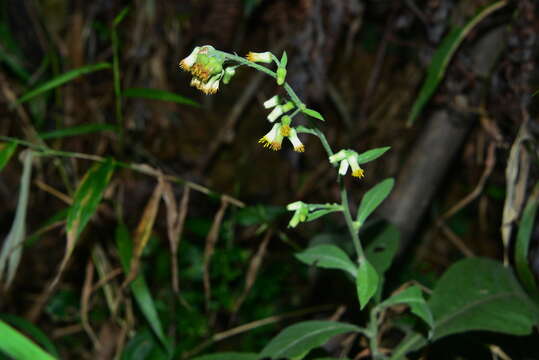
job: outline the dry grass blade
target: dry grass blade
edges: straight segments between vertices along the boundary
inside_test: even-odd
[[[177,206],[172,188],[169,183],[166,183],[163,194],[163,198],[165,202],[167,210],[167,230],[171,251],[171,267],[173,291],[177,294],[179,294],[179,279],[177,258],[177,254],[181,237],[183,230],[187,213],[189,201],[190,190],[188,186],[184,186],[183,194],[178,209]]]
[[[506,176],[506,196],[504,205],[501,230],[504,249],[504,263],[508,265],[508,248],[514,223],[518,218],[524,204],[527,179],[530,166],[530,158],[524,146],[524,142],[532,138],[527,128],[527,124],[523,123],[512,146],[508,160],[505,174]]]
[[[140,258],[144,249],[148,242],[154,225],[159,206],[159,203],[162,197],[165,184],[162,177],[158,177],[158,183],[146,206],[136,229],[133,240],[134,241],[133,256],[129,273],[122,285],[123,289],[132,281],[136,278],[140,262]]]
[[[270,229],[266,232],[264,237],[258,248],[256,253],[251,260],[246,276],[244,289],[241,295],[238,299],[234,305],[233,310],[233,319],[245,300],[255,282],[256,278],[264,257],[270,240],[273,235],[273,230]]]
[[[81,305],[80,315],[81,319],[81,323],[85,331],[90,338],[93,343],[95,348],[98,349],[100,348],[100,343],[95,333],[90,325],[88,317],[89,305],[90,298],[92,293],[94,271],[94,267],[91,259],[87,262],[85,278],[82,291],[81,300],[80,307]]]
[[[203,276],[205,295],[206,309],[209,310],[209,302],[211,297],[210,270],[210,261],[212,256],[214,252],[215,246],[219,237],[219,231],[226,209],[228,205],[228,202],[222,200],[221,205],[219,209],[214,217],[212,225],[210,230],[207,236],[204,254],[203,265]]]
[[[98,244],[92,248],[92,259],[96,268],[96,270],[100,279],[92,288],[92,293],[103,287],[103,290],[106,302],[110,312],[115,315],[116,308],[115,305],[120,296],[120,292],[117,283],[109,283],[113,278],[124,273],[121,268],[112,269],[112,267],[103,248]]]
[[[26,227],[26,217],[31,180],[33,152],[27,149],[22,155],[24,165],[19,194],[19,197],[16,212],[10,231],[5,239],[4,244],[0,252],[0,281],[2,283],[4,272],[6,276],[4,287],[7,291],[14,278],[22,256],[23,244],[25,239]]]

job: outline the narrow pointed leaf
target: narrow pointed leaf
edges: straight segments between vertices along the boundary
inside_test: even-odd
[[[200,107],[199,103],[186,97],[170,92],[162,90],[146,88],[131,88],[123,91],[123,96],[128,97],[137,98],[141,98],[157,100],[172,102],[188,105],[196,107]]]
[[[423,297],[421,289],[417,286],[414,285],[391,297],[387,299],[382,303],[381,302],[380,307],[388,307],[399,304],[405,304],[409,306],[412,313],[416,315],[423,320],[428,324],[430,328],[434,328],[434,321],[433,316],[427,304],[427,303]]]
[[[325,121],[322,115],[318,112],[314,110],[306,108],[307,109],[302,110],[303,113],[309,116],[319,120],[321,121]]]
[[[328,269],[337,269],[345,271],[354,277],[356,276],[357,267],[350,259],[344,251],[334,245],[325,244],[312,247],[302,252],[295,255],[297,259],[306,264]]]
[[[371,215],[382,202],[390,193],[394,185],[394,179],[389,178],[379,183],[371,189],[364,195],[362,199],[358,210],[357,219],[359,226],[362,226],[367,218]]]
[[[377,148],[369,150],[358,155],[357,162],[358,160],[358,164],[362,164],[370,162],[380,157],[381,156],[391,148],[389,147],[380,147],[382,148]]]
[[[289,358],[294,358],[305,354],[327,342],[333,336],[348,332],[362,332],[361,328],[351,324],[328,321],[306,321],[289,326],[281,332],[267,344],[260,354],[260,358],[268,357],[272,359]]]
[[[376,270],[381,277],[390,267],[399,247],[400,232],[393,224],[387,224],[384,228],[365,249],[365,255]]]
[[[32,167],[33,153],[30,149],[24,152],[23,163],[24,163],[20,186],[16,213],[10,230],[3,244],[0,254],[0,282],[3,282],[4,272],[6,276],[5,287],[7,289],[13,281],[22,256],[23,248],[23,244],[26,234],[26,217],[28,205],[28,200],[30,191]]]
[[[0,342],[0,353],[4,353],[14,359],[23,360],[54,360],[54,357],[46,352],[25,336],[0,319],[0,334],[2,335],[2,339]]]
[[[380,280],[379,276],[377,272],[373,266],[365,259],[363,259],[359,266],[357,273],[356,282],[356,286],[361,310],[364,308],[377,291]]]
[[[167,340],[160,320],[157,311],[153,298],[143,275],[139,272],[134,280],[129,285],[135,299],[140,309],[146,320],[161,343],[166,350],[170,351],[170,346]],[[125,273],[130,271],[133,253],[133,244],[126,226],[122,224],[117,227],[115,237],[121,263]]]
[[[86,66],[72,70],[60,75],[45,83],[40,85],[36,88],[28,92],[18,99],[18,104],[23,103],[37,96],[47,92],[70,81],[79,77],[86,74],[102,70],[111,68],[111,65],[108,63],[100,63]]]
[[[486,7],[475,16],[464,26],[453,29],[443,40],[433,56],[432,60],[427,73],[427,77],[420,90],[418,96],[413,105],[407,121],[407,125],[412,125],[437,88],[444,76],[448,65],[457,49],[474,27],[482,20],[493,12],[501,8],[507,4],[507,0],[500,0]]]
[[[0,171],[2,171],[9,161],[14,153],[17,147],[17,143],[0,143]]]
[[[201,356],[191,359],[194,360],[259,360],[259,355],[255,353],[246,353],[226,352],[218,353]]]
[[[75,193],[73,201],[68,213],[66,225],[68,240],[68,248],[66,253],[70,254],[74,247],[76,241],[94,214],[102,198],[104,192],[112,176],[115,166],[112,160],[109,159],[102,163],[95,163],[85,175],[81,181]]]
[[[537,210],[539,203],[539,183],[536,185],[533,193],[528,200],[519,226],[515,247],[515,268],[520,279],[527,291],[539,301],[539,294],[535,277],[530,269],[529,260],[529,254],[530,244],[532,237]]]
[[[117,126],[112,125],[108,124],[94,123],[89,123],[91,124],[86,124],[52,131],[39,134],[39,137],[44,140],[49,139],[62,138],[67,137],[87,134],[96,132],[107,131],[117,131]]]
[[[19,330],[22,331],[36,341],[40,345],[49,353],[56,358],[60,358],[59,354],[55,346],[45,333],[33,324],[27,320],[23,318],[9,314],[0,314],[0,320],[4,321],[10,325],[15,327]]]

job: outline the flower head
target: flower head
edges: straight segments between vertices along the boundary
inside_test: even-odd
[[[296,201],[296,202],[288,204],[287,206],[287,210],[292,211],[294,211],[294,215],[290,221],[288,226],[293,228],[297,226],[300,222],[303,222],[307,220],[308,212],[309,214],[309,209],[308,205],[301,201]]]
[[[329,157],[329,161],[333,164],[340,163],[338,171],[340,175],[344,175],[347,173],[349,166],[352,170],[352,177],[363,178],[364,176],[364,170],[359,166],[358,159],[358,155],[356,151],[350,150],[341,150]]]
[[[278,106],[280,103],[280,98],[278,95],[274,95],[274,96],[267,100],[263,103],[264,108],[269,109]]]
[[[297,134],[296,130],[293,128],[290,129],[290,135],[289,133],[288,138],[292,144],[294,148],[294,151],[299,152],[304,152],[305,150],[304,146],[298,137]]]
[[[275,151],[280,150],[281,148],[283,137],[280,130],[281,130],[281,123],[276,123],[278,124],[274,124],[271,130],[259,140],[259,143],[263,144],[264,146],[269,148]]]
[[[281,120],[281,122],[274,124],[270,132],[260,139],[258,142],[264,144],[265,147],[269,147],[273,150],[280,150],[284,138],[288,138],[292,144],[295,151],[300,152],[304,152],[304,146],[300,140],[297,135],[297,131],[290,125],[292,120],[290,116],[284,115]]]
[[[206,45],[194,49],[189,56],[180,61],[180,67],[184,70],[189,71],[193,76],[190,84],[206,94],[213,94],[217,92],[219,88],[219,83],[225,74],[228,82],[235,72],[234,68],[227,68],[225,72],[223,68],[224,59],[220,54],[211,51],[215,50],[212,46]]]
[[[357,159],[358,154],[355,151],[354,153],[349,155],[347,158],[347,160],[352,170],[352,175],[353,177],[362,178],[364,177],[364,171],[359,165]]]
[[[268,51],[269,52],[256,53],[258,52],[250,52],[246,55],[246,59],[249,61],[254,62],[266,63],[270,63],[274,60],[273,59],[272,53]]]
[[[186,71],[190,71],[191,67],[195,64],[197,57],[199,50],[200,52],[200,47],[195,47],[191,54],[185,58],[181,60],[179,64],[182,69]]]

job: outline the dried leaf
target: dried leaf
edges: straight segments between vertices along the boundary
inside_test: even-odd
[[[134,241],[133,255],[130,268],[130,271],[122,286],[124,287],[136,278],[140,262],[140,258],[144,249],[148,242],[151,234],[159,206],[159,203],[163,194],[165,184],[161,176],[146,206],[133,237]]]

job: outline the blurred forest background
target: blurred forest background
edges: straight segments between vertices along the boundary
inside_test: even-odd
[[[0,295],[0,318],[36,339],[47,351],[66,359],[161,359],[170,347],[179,359],[219,350],[257,351],[286,324],[305,318],[358,320],[355,289],[331,272],[318,272],[298,262],[293,254],[310,244],[332,241],[349,246],[344,223],[331,216],[290,231],[285,206],[292,201],[335,202],[339,189],[322,147],[313,138],[302,136],[307,151],[299,155],[286,148],[279,152],[268,151],[256,142],[268,131],[262,102],[279,91],[273,80],[248,68],[241,68],[231,82],[209,97],[189,86],[190,78],[177,64],[196,46],[207,44],[242,56],[251,51],[288,52],[288,81],[307,105],[325,115],[324,130],[335,147],[363,151],[373,147],[392,146],[383,159],[365,166],[365,180],[347,179],[355,202],[370,186],[391,175],[397,179],[395,189],[366,231],[387,220],[400,231],[400,251],[388,282],[396,285],[414,278],[428,288],[451,263],[463,257],[482,256],[502,260],[515,235],[513,228],[537,180],[538,91],[539,5],[536,0],[511,1],[473,26],[450,60],[443,81],[412,124],[410,114],[436,50],[453,27],[463,25],[491,0],[196,0],[159,1],[0,0],[0,169],[0,245],[6,242],[16,216],[26,224],[20,258],[4,264]],[[65,227],[78,185],[88,171],[110,177],[100,193],[89,193],[86,201],[97,200],[96,211],[82,233],[74,235]],[[436,347],[451,358],[482,359],[485,353],[466,353],[466,344],[476,341],[463,336],[435,345],[429,358],[438,359]],[[506,341],[504,349],[515,359],[524,358],[533,344],[526,338],[497,339],[492,334],[489,342]],[[530,261],[539,275],[539,252],[531,251]],[[534,232],[532,250],[539,247],[539,232]],[[59,82],[45,89],[39,87],[55,79]],[[107,158],[120,162],[113,171]],[[33,161],[25,149],[36,149]],[[12,138],[21,139],[15,149]]]

